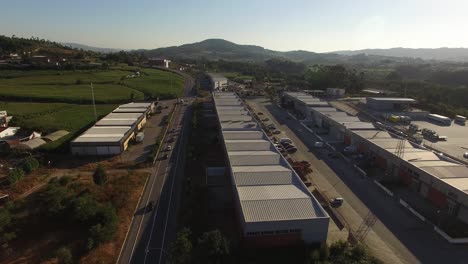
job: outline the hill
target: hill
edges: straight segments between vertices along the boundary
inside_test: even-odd
[[[125,49],[104,48],[91,46],[77,43],[61,43],[62,45],[73,48],[80,49],[97,52],[102,53],[109,53],[118,52]]]
[[[400,48],[380,49],[366,49],[351,51],[349,50],[332,52],[337,54],[344,55],[352,56],[353,55],[364,54],[380,56],[400,57],[413,58],[418,58],[426,60],[452,61],[457,62],[464,62],[468,61],[468,48],[438,48],[434,49],[424,48],[415,49],[407,48]]]
[[[315,64],[335,64],[340,63],[365,64],[378,62],[382,60],[389,59],[396,61],[407,61],[410,59],[404,58],[389,58],[385,56],[373,55],[366,55],[360,54],[348,56],[335,53],[318,53],[301,50],[284,52],[271,50],[255,45],[241,45],[221,39],[208,39],[203,41],[179,46],[175,46],[150,50],[138,50],[138,52],[143,52],[146,56],[153,57],[165,57],[173,59],[181,59],[198,60],[202,59],[211,60],[247,61],[254,62],[262,62],[271,59],[285,59],[297,62],[302,62],[310,65]]]

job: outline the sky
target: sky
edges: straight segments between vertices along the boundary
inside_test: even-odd
[[[151,49],[197,42],[210,38],[221,38],[240,44],[252,44],[279,51],[300,50],[323,52],[342,50],[355,50],[369,48],[385,48],[400,47],[415,48],[468,47],[468,1],[464,0],[329,0],[325,1],[307,0],[167,0],[73,0],[0,0],[1,13],[0,18],[0,35],[43,38],[59,42],[70,42],[105,48],[136,49],[140,48]]]

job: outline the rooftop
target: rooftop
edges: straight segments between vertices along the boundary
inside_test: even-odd
[[[387,97],[369,97],[371,98],[366,98],[368,99],[381,102],[402,102],[411,103],[415,103],[418,102],[414,99],[410,98],[405,98]]]
[[[89,143],[93,142],[97,143],[112,142],[118,142],[126,136],[130,131],[133,128],[129,126],[125,126],[103,127],[93,126],[71,142],[80,143],[85,143],[85,142]]]
[[[151,102],[135,103],[134,102],[125,104],[119,106],[119,108],[149,108],[152,104]]]

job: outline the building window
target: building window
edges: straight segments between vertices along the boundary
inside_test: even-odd
[[[301,231],[301,229],[290,229],[289,232],[292,233],[300,233]]]
[[[262,235],[273,235],[274,233],[274,231],[263,231],[262,233],[261,231]]]
[[[274,233],[279,234],[285,234],[289,233],[289,230],[278,230]]]

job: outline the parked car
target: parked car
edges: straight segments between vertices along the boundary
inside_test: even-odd
[[[288,148],[287,147],[287,152],[292,153],[296,152],[297,150],[297,148],[293,146]]]
[[[280,130],[277,130],[273,131],[273,134],[279,134],[282,132]]]
[[[168,158],[168,154],[164,154],[163,157],[162,155],[160,159],[162,160],[166,160]]]
[[[258,112],[257,115],[263,115],[263,113],[262,112]]]
[[[330,200],[330,204],[334,206],[341,206],[343,204],[344,200],[344,199],[340,197],[335,197],[337,198],[334,198]]]
[[[314,143],[314,147],[320,148],[324,147],[324,143],[319,141],[318,141]]]
[[[468,152],[465,152],[463,155],[464,158],[468,158]]]
[[[269,118],[265,118],[263,119],[261,120],[263,121],[269,121]]]
[[[171,147],[170,145],[166,147],[166,151],[171,151],[172,149],[172,145]]]

